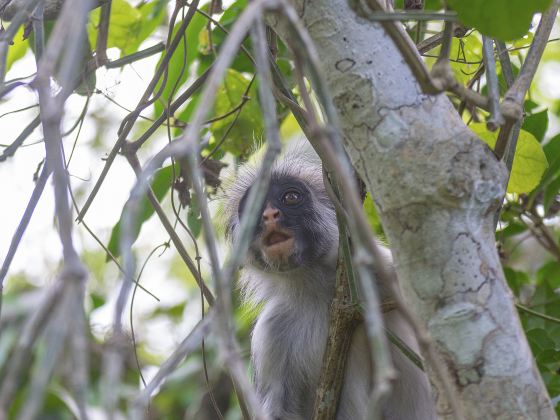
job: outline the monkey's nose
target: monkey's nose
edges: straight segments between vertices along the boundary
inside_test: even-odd
[[[280,215],[280,211],[277,209],[269,205],[268,204],[262,214],[262,219],[265,224],[277,222],[279,219]]]

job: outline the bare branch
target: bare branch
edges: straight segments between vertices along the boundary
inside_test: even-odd
[[[429,94],[434,94],[439,93],[442,89],[434,85],[429,72],[419,55],[415,45],[405,32],[401,25],[394,21],[394,19],[388,20],[381,20],[380,23],[396,45],[424,93]],[[361,16],[372,21],[378,20],[379,16],[386,15],[391,15],[391,13],[386,12],[378,0],[353,0],[351,4],[355,11]],[[412,12],[406,11],[407,15]]]
[[[8,252],[2,264],[0,271],[0,312],[1,314],[3,283],[8,271],[11,263],[19,246],[21,240],[25,232],[33,214],[36,206],[43,192],[50,173],[46,165],[44,165],[35,186],[27,206],[18,226],[12,238]]]
[[[105,64],[108,60],[106,52],[109,33],[109,27],[111,12],[112,0],[107,0],[107,2],[101,6],[101,11],[99,19],[97,40],[96,49],[96,59],[98,66]]]
[[[205,316],[192,330],[169,357],[160,367],[158,371],[153,378],[142,391],[135,396],[132,407],[130,418],[137,419],[141,419],[146,417],[145,411],[150,402],[151,396],[158,387],[165,382],[169,375],[173,373],[176,368],[188,355],[201,346],[203,339],[207,336],[210,331],[210,325],[214,322],[215,312],[212,311],[206,314]]]
[[[490,110],[490,117],[487,123],[487,128],[491,131],[495,131],[496,129],[504,124],[504,119],[501,113],[499,101],[500,101],[500,96],[497,72],[496,69],[496,65],[494,57],[493,39],[483,36],[483,58],[486,71],[486,79],[488,90]]]
[[[532,43],[521,69],[516,79],[506,93],[502,105],[502,111],[505,117],[509,120],[499,134],[494,151],[499,160],[503,158],[509,142],[510,136],[510,132],[513,128],[514,122],[522,118],[523,114],[523,105],[525,97],[532,81],[548,40],[554,24],[558,10],[558,2],[555,0],[547,12],[543,14]],[[515,150],[510,148],[511,159]]]

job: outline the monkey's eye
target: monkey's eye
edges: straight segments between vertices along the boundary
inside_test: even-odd
[[[300,203],[302,199],[302,194],[297,191],[292,190],[285,192],[283,196],[282,197],[282,202],[286,205],[290,206],[295,205]]]

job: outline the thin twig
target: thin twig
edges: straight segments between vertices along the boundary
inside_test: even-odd
[[[210,306],[214,305],[215,298],[204,282],[196,265],[192,259],[172,225],[152,190],[151,189],[147,191],[147,196],[155,212],[158,216],[163,226],[176,248],[178,253],[185,263]],[[141,171],[140,164],[136,155],[127,155],[127,159],[138,177]]]
[[[198,90],[202,87],[211,71],[213,66],[211,66],[201,75],[170,105],[165,113],[159,116],[147,130],[136,140],[127,144],[126,147],[126,151],[137,151],[150,137],[167,119],[169,114],[173,114]]]
[[[526,94],[534,77],[536,71],[547,43],[555,21],[558,10],[558,3],[554,1],[548,11],[543,14],[529,50],[521,69],[517,77],[504,96],[502,104],[502,111],[505,117],[509,120],[499,134],[494,150],[494,152],[499,159],[503,158],[505,153],[509,146],[510,132],[513,128],[514,122],[523,118],[523,105]]]
[[[552,322],[559,324],[560,324],[560,319],[555,317],[550,316],[537,311],[535,311],[525,306],[518,303],[514,305],[520,310],[529,314],[543,319]]]
[[[41,121],[39,116],[37,116],[29,123],[12,143],[4,150],[0,156],[0,162],[2,162],[13,156],[17,150],[36,128],[40,125]]]
[[[165,50],[165,44],[161,42],[143,50],[141,50],[131,54],[112,61],[107,62],[104,66],[109,69],[119,68],[151,56],[161,52]]]
[[[208,334],[212,323],[215,317],[215,312],[211,311],[205,315],[204,319],[201,320],[161,366],[155,375],[145,388],[136,395],[133,402],[130,419],[142,419],[146,417],[146,408],[149,404],[151,396],[156,389],[174,372],[176,368],[186,357],[200,346],[202,341]]]
[[[98,66],[105,64],[108,60],[106,52],[109,33],[109,27],[111,12],[112,0],[108,0],[106,3],[101,6],[98,28],[96,48],[96,59]]]
[[[27,205],[21,220],[11,240],[9,249],[0,269],[0,312],[1,314],[3,290],[3,282],[9,270],[10,265],[13,259],[33,214],[37,204],[44,190],[47,181],[51,173],[45,164],[36,183],[29,201]]]
[[[430,73],[420,57],[415,45],[399,23],[392,20],[381,20],[380,23],[391,38],[402,55],[409,68],[415,77],[423,92],[427,94],[437,94],[442,90],[433,84]],[[380,16],[387,13],[378,0],[353,0],[351,4],[355,11],[361,16],[369,20],[374,21]]]
[[[497,72],[492,39],[485,36],[483,36],[483,57],[486,74],[486,81],[488,89],[488,98],[490,109],[490,117],[487,122],[487,128],[491,131],[495,131],[496,129],[504,124],[504,119],[501,113],[500,106],[500,96]]]
[[[44,12],[44,2],[40,2],[35,9],[31,17],[32,21],[33,32],[35,41],[34,43],[35,47],[35,55],[36,63],[40,62],[44,49],[45,42],[44,31],[44,22],[43,18]]]
[[[370,13],[368,18],[369,20],[382,22],[389,21],[407,21],[411,20],[418,21],[444,21],[455,22],[458,20],[457,13],[452,11],[435,12],[420,10],[394,11],[383,11],[375,9],[375,11]]]

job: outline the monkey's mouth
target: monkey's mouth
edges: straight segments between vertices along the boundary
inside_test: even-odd
[[[283,230],[272,229],[264,234],[262,239],[263,247],[263,252],[265,256],[272,260],[285,260],[293,253],[295,241],[293,235]]]

